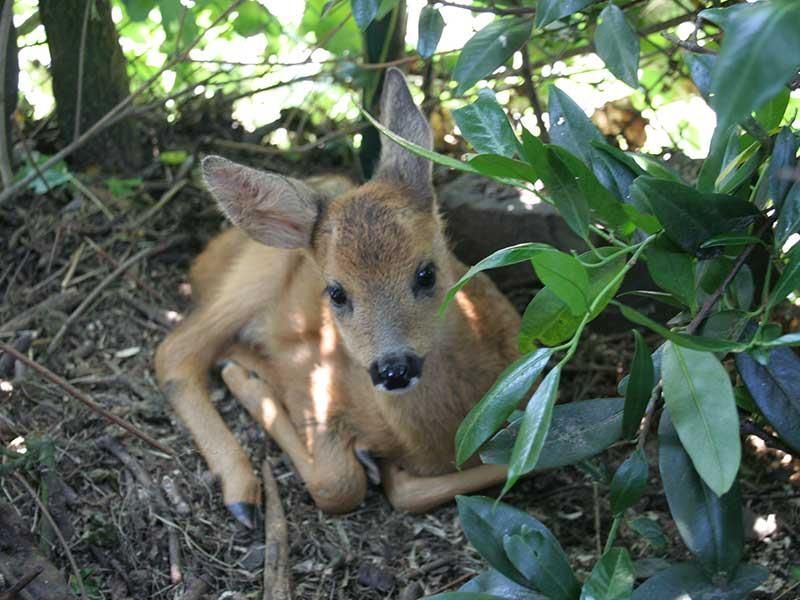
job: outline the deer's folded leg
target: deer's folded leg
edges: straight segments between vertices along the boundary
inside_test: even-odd
[[[383,474],[384,490],[394,509],[415,513],[425,512],[451,501],[458,495],[471,493],[500,484],[506,480],[507,470],[506,465],[482,465],[456,472],[438,476],[426,477],[413,476],[391,463],[384,466]]]

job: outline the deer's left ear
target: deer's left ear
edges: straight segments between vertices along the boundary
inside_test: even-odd
[[[428,150],[433,148],[432,132],[427,120],[413,100],[403,73],[398,68],[389,68],[386,73],[381,104],[381,122],[392,132],[409,141]],[[408,186],[426,203],[433,200],[432,165],[430,161],[414,154],[382,135],[381,140],[382,150],[375,177],[379,179],[399,182]]]

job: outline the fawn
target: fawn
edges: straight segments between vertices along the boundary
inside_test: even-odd
[[[448,249],[432,186],[432,164],[385,138],[375,178],[359,187],[340,177],[302,181],[245,167],[216,156],[206,157],[201,165],[206,185],[234,226],[216,237],[194,263],[189,276],[197,308],[158,347],[155,362],[159,384],[194,438],[211,471],[220,478],[226,507],[244,524],[252,527],[254,511],[260,500],[260,487],[245,453],[214,408],[208,392],[207,373],[216,364],[223,364],[221,376],[229,389],[289,457],[318,507],[334,514],[357,508],[366,494],[368,474],[381,481],[391,505],[399,510],[423,512],[463,494],[498,484],[506,478],[505,466],[479,465],[457,472],[454,463],[454,435],[461,421],[518,353],[513,339],[520,323],[517,312],[485,275],[479,275],[461,290],[442,317],[437,312],[446,292],[467,270]],[[381,120],[391,131],[423,147],[432,148],[431,127],[412,99],[404,76],[397,68],[387,71],[381,103]]]

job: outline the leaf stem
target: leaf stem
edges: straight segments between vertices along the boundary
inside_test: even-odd
[[[622,515],[618,515],[614,517],[607,539],[603,552],[603,554],[607,553],[613,546],[617,536],[618,532],[622,519]]]

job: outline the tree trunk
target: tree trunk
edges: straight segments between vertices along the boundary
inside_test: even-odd
[[[79,110],[79,134],[86,130],[129,94],[129,83],[126,60],[119,45],[117,32],[111,16],[110,0],[39,0],[40,18],[45,28],[51,59],[51,70],[57,115],[62,138],[66,144],[75,139],[77,114]],[[73,154],[73,160],[79,168],[95,164],[110,170],[130,172],[141,165],[142,151],[134,119],[126,118],[98,133]],[[81,99],[78,104],[78,90],[82,32],[87,2],[92,2],[85,42]]]
[[[18,95],[18,78],[19,74],[18,55],[16,33],[12,20],[10,27],[9,37],[5,51],[5,62],[4,87],[2,100],[4,112],[3,116],[4,118],[5,148],[8,150],[9,160],[12,160],[12,116],[17,107]],[[9,2],[14,0],[0,0],[0,14],[2,12],[5,2]]]

